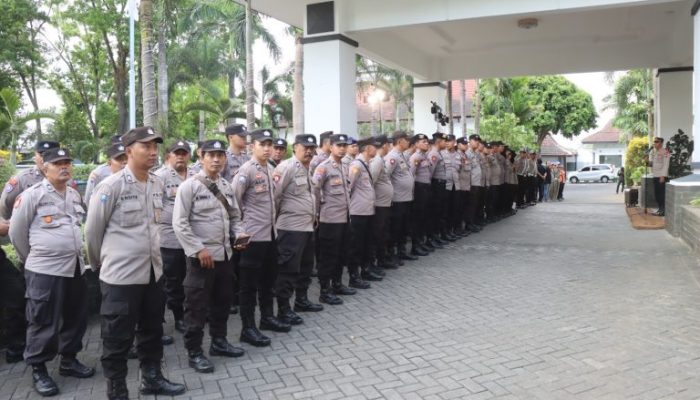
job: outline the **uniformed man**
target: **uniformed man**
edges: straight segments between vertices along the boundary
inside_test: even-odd
[[[384,278],[370,270],[372,230],[371,221],[375,211],[375,194],[373,182],[368,162],[376,156],[377,149],[382,144],[375,138],[369,138],[358,141],[359,153],[350,164],[348,173],[349,181],[350,211],[350,248],[348,266],[350,279],[349,286],[358,289],[370,289],[370,284],[364,280],[375,281],[380,281]]]
[[[315,171],[316,167],[330,156],[330,151],[331,147],[330,138],[333,133],[332,131],[327,131],[320,134],[319,139],[320,146],[316,149],[317,153],[314,157],[310,163],[310,171],[312,175]]]
[[[391,203],[393,196],[393,188],[384,161],[384,156],[392,149],[385,135],[379,135],[375,138],[380,145],[374,158],[369,161],[369,166],[375,192],[375,211],[372,220],[372,239],[371,258],[377,262],[370,270],[376,275],[383,277],[385,274],[384,269],[395,269],[399,267],[389,256],[388,249],[390,230],[389,219],[390,215]]]
[[[467,228],[473,233],[479,232],[481,229],[478,224],[479,205],[482,204],[484,193],[482,170],[478,152],[479,146],[481,140],[480,136],[476,134],[469,135],[469,147],[465,153],[471,167],[469,208],[468,215]]]
[[[487,199],[487,195],[490,185],[490,165],[486,157],[489,150],[485,141],[480,141],[476,155],[481,167],[482,175],[481,173],[482,178],[483,194],[480,198],[480,202],[477,206],[477,210],[475,223],[483,228],[487,223],[485,215]]]
[[[526,201],[529,205],[533,206],[537,204],[537,182],[536,178],[537,174],[537,153],[535,150],[531,150],[527,158],[527,169],[526,173],[527,181],[527,186]]]
[[[197,143],[197,147],[196,152],[197,160],[189,168],[192,174],[195,174],[200,172],[202,167],[201,162],[202,154],[201,149],[203,142],[204,141],[198,141]]]
[[[82,253],[81,225],[86,213],[80,193],[66,185],[72,176],[72,160],[67,149],[50,149],[42,154],[43,163],[42,168],[44,179],[39,183],[26,190],[16,199],[10,224],[9,235],[25,270],[27,307],[27,346],[24,352],[25,362],[31,366],[35,390],[42,396],[53,396],[60,390],[48,374],[45,363],[52,360],[57,353],[61,354],[59,375],[86,378],[94,375],[95,370],[80,363],[75,356],[82,348],[82,341],[87,325],[86,283],[83,277],[85,269]]]
[[[444,161],[446,173],[446,204],[444,205],[446,226],[444,238],[453,241],[460,237],[455,234],[459,219],[454,217],[457,215],[457,206],[458,200],[457,195],[459,187],[459,171],[460,165],[456,156],[456,137],[452,134],[447,134],[445,142],[445,147],[441,152]]]
[[[469,145],[469,141],[467,137],[462,137],[456,140],[457,146],[457,155],[460,166],[458,175],[459,183],[458,199],[456,212],[459,225],[458,233],[462,236],[467,236],[471,232],[468,227],[469,223],[469,219],[468,215],[471,185],[471,164],[469,159],[466,154]]]
[[[231,345],[227,339],[227,324],[232,295],[230,284],[233,279],[233,272],[231,239],[245,237],[240,218],[240,212],[235,200],[232,186],[219,175],[226,161],[225,144],[217,140],[207,140],[202,145],[202,171],[186,179],[177,189],[172,218],[172,228],[186,255],[186,274],[183,282],[184,296],[185,347],[188,353],[188,364],[196,371],[202,373],[214,372],[214,364],[203,355],[202,346],[204,324],[208,321],[211,339],[209,354],[213,356],[239,357],[244,354],[243,349]]]
[[[278,308],[278,319],[286,324],[295,325],[303,323],[303,319],[295,312],[317,312],[323,310],[323,305],[310,302],[308,296],[308,289],[311,282],[311,273],[314,263],[314,228],[316,221],[315,201],[311,184],[311,178],[308,167],[317,146],[315,135],[301,134],[295,137],[293,157],[283,161],[274,170],[273,179],[275,207],[278,211],[276,226],[278,234],[277,241],[277,259],[279,270],[275,286]],[[294,310],[291,309],[290,299],[296,291]]]
[[[668,149],[664,149],[663,146],[664,139],[660,137],[655,137],[653,141],[653,148],[649,155],[649,160],[652,170],[654,190],[655,198],[658,206],[658,210],[654,214],[658,216],[665,216],[665,187],[668,176],[671,155]]]
[[[518,180],[514,165],[515,157],[515,152],[507,148],[506,149],[505,153],[506,155],[506,172],[505,179],[507,190],[506,198],[504,206],[505,206],[505,211],[510,215],[514,215],[517,211],[513,207],[518,189]]]
[[[274,168],[278,165],[285,159],[287,152],[287,140],[280,138],[276,138],[273,142],[273,149],[269,162],[272,167]]]
[[[159,225],[160,233],[160,247],[163,264],[163,272],[165,279],[166,304],[173,314],[176,330],[185,334],[185,329],[183,303],[185,298],[183,283],[187,270],[187,257],[173,229],[173,210],[178,187],[192,174],[188,167],[188,163],[191,151],[189,144],[181,139],[174,141],[167,150],[167,159],[165,165],[154,173],[163,181],[163,209]]]
[[[430,223],[429,216],[429,207],[431,191],[431,166],[427,153],[430,148],[429,141],[427,135],[420,133],[413,136],[411,140],[414,144],[416,150],[411,156],[409,160],[410,171],[415,178],[414,189],[414,200],[412,210],[412,216],[411,220],[413,224],[412,254],[417,255],[413,250],[417,248],[425,252],[431,252],[438,248],[443,248],[438,244],[433,242],[428,236]]]
[[[121,142],[112,143],[106,150],[106,152],[108,159],[106,163],[95,168],[89,175],[85,191],[85,203],[88,204],[93,193],[98,184],[107,177],[114,173],[118,172],[126,166],[127,158],[125,152],[125,148]]]
[[[225,132],[229,143],[229,147],[226,151],[226,165],[222,173],[222,177],[228,181],[231,182],[241,166],[251,158],[246,151],[246,138],[248,133],[244,125],[240,124],[233,124],[226,127]]]
[[[355,138],[348,136],[348,144],[346,154],[343,158],[342,162],[346,169],[349,169],[349,166],[359,153],[359,149],[358,142]]]
[[[273,135],[271,129],[260,129],[250,133],[254,156],[242,166],[233,183],[235,196],[242,212],[242,220],[245,231],[251,235],[251,240],[246,250],[241,253],[240,263],[239,300],[242,324],[241,341],[257,347],[269,346],[271,342],[269,338],[261,333],[256,326],[254,313],[258,298],[261,316],[259,330],[269,330],[277,332],[290,332],[291,325],[281,321],[274,315],[274,288],[277,276],[276,236],[275,223],[276,210],[273,195],[272,177],[273,169],[267,162],[272,150]]]
[[[445,208],[446,196],[446,169],[444,160],[441,152],[445,147],[445,134],[436,131],[433,135],[434,144],[428,154],[431,165],[431,200],[430,207],[431,214],[430,219],[431,223],[430,232],[430,241],[444,246],[448,241],[445,235],[446,225],[446,212]]]
[[[21,272],[13,264],[9,259],[3,249],[0,246],[0,307],[4,310],[2,322],[5,332],[6,346],[5,357],[7,364],[16,363],[22,360],[25,344],[26,333],[25,302],[25,288],[24,279]],[[0,245],[9,244],[9,221],[0,218]]]
[[[317,200],[319,213],[319,229],[318,234],[320,253],[318,261],[318,275],[321,288],[319,302],[333,305],[343,304],[343,300],[335,295],[355,295],[357,291],[342,284],[343,265],[342,256],[349,237],[349,192],[347,182],[348,171],[342,167],[342,159],[345,155],[347,146],[347,135],[341,134],[330,135],[331,148],[330,146],[331,156],[319,164],[313,175],[312,182]]]
[[[185,392],[185,385],[170,382],[164,378],[161,371],[163,348],[161,337],[163,332],[162,321],[165,297],[162,287],[162,262],[158,224],[162,214],[163,183],[150,171],[156,163],[158,155],[158,143],[162,143],[162,138],[149,127],[137,127],[122,136],[128,159],[126,168],[105,179],[100,185],[90,203],[85,232],[88,256],[92,267],[98,271],[101,282],[102,300],[101,306],[103,350],[101,360],[107,383],[107,395],[109,399],[128,399],[128,392],[125,379],[127,374],[127,353],[136,333],[137,349],[142,375],[140,392],[144,394],[177,395]]]
[[[501,201],[501,188],[504,176],[502,166],[497,154],[499,149],[498,141],[490,144],[486,157],[489,167],[489,179],[490,185],[487,194],[487,203],[486,213],[489,222],[495,222],[499,220],[501,215],[500,207]]]
[[[392,200],[390,222],[391,229],[390,250],[399,264],[401,260],[418,260],[417,254],[423,256],[429,254],[416,248],[416,255],[407,253],[405,246],[408,229],[408,221],[413,194],[414,179],[409,168],[409,163],[403,153],[409,148],[409,137],[406,132],[398,131],[393,134],[393,148],[384,158],[386,168],[394,190]]]
[[[518,182],[518,189],[516,195],[516,204],[517,208],[522,209],[527,207],[525,200],[527,189],[526,175],[527,171],[527,149],[521,148],[518,155],[515,159],[514,164],[514,168],[517,176]]]

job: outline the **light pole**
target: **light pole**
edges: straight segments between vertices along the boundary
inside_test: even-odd
[[[136,118],[135,80],[134,37],[134,25],[136,10],[136,0],[129,0],[129,129],[135,128],[136,122]]]

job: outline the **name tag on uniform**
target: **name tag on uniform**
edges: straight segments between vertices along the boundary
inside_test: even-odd
[[[341,185],[342,183],[342,178],[338,177],[331,179],[330,183],[334,186]]]
[[[263,184],[258,184],[254,186],[254,189],[257,194],[258,193],[267,191],[267,185]]]

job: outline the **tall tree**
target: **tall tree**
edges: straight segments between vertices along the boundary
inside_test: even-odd
[[[466,89],[465,80],[461,79],[459,82],[460,106],[460,121],[462,136],[466,137],[467,135],[466,106]]]
[[[626,134],[628,140],[635,136],[642,136],[653,135],[654,96],[653,89],[653,77],[650,70],[638,69],[629,71],[614,82],[614,92],[604,98],[605,108],[615,110],[613,125]]]
[[[279,97],[280,93],[278,85],[285,75],[285,73],[272,77],[270,75],[269,69],[265,65],[260,72],[261,85],[260,102],[260,120],[263,125],[265,123],[264,116],[266,102],[270,99]]]
[[[475,130],[475,134],[480,135],[480,123],[482,110],[481,105],[480,79],[476,79],[475,85],[474,104],[474,110],[473,110]],[[465,129],[466,131],[466,124]]]
[[[293,34],[295,41],[294,75],[294,82],[292,102],[293,107],[293,116],[292,120],[294,134],[297,135],[305,133],[304,116],[304,97],[303,74],[304,65],[303,60],[303,46],[302,42],[303,36],[303,30],[291,26],[287,33]]]
[[[157,104],[156,83],[155,64],[153,54],[154,47],[153,32],[153,4],[152,0],[141,0],[139,7],[139,22],[141,45],[141,58],[140,62],[141,72],[143,114],[143,122],[144,126],[156,126],[158,114]]]
[[[245,87],[246,93],[246,124],[248,129],[251,130],[254,128],[255,118],[254,107],[255,103],[254,90],[254,81],[253,77],[254,71],[252,48],[253,37],[252,34],[252,23],[253,25],[252,15],[251,0],[245,0],[245,45],[246,67],[246,83]]]
[[[11,139],[10,149],[11,147],[10,163],[16,164],[17,139],[24,131],[26,123],[33,120],[44,118],[55,119],[55,114],[44,111],[40,111],[22,114],[20,112],[22,106],[20,97],[10,88],[0,89],[0,136],[7,137],[8,135]]]
[[[401,120],[402,118],[401,111],[403,107],[409,110],[412,103],[412,96],[413,92],[412,87],[412,81],[410,77],[400,71],[392,69],[383,69],[378,84],[379,87],[386,91],[387,94],[394,99],[395,115],[395,126],[396,130],[401,130]]]

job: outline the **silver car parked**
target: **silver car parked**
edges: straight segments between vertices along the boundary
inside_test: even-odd
[[[606,183],[613,180],[617,177],[616,169],[611,164],[596,164],[585,166],[576,171],[569,173],[569,181],[572,183],[576,183],[584,181],[592,181]]]

